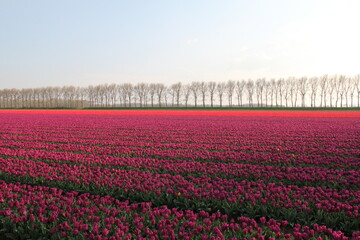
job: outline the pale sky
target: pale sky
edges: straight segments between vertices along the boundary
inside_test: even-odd
[[[293,76],[317,76],[325,74],[345,74],[351,76],[360,73],[360,0],[340,0],[204,0],[123,1],[111,0],[104,1],[96,0],[0,0],[0,88],[21,88],[70,85],[86,86],[91,84],[137,82],[155,82],[170,84],[180,81],[184,83],[195,81],[222,81],[264,77],[268,79]]]

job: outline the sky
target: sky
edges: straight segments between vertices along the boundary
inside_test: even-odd
[[[264,78],[268,79],[307,76],[320,76],[324,74],[343,74],[351,76],[360,73],[360,13],[360,1],[356,0],[179,0],[134,0],[130,1],[106,0],[52,0],[0,0],[0,89],[9,88],[26,88],[69,85],[84,86],[108,83],[161,83],[170,84],[178,82],[189,83],[195,81],[220,81]]]

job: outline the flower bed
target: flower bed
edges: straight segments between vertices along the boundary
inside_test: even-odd
[[[181,115],[176,110],[159,117],[161,111],[154,112],[104,111],[16,111],[17,115],[10,111],[0,111],[0,211],[0,236],[16,231],[21,235],[45,239],[52,234],[57,238],[74,238],[106,239],[110,238],[197,239],[275,238],[292,239],[326,238],[339,239],[358,238],[360,222],[359,210],[360,204],[360,122],[356,115],[337,115],[331,118],[317,116],[290,114],[286,117],[276,117],[262,110],[252,116],[244,117],[249,112],[223,116],[213,111],[197,111]],[[130,208],[129,218],[123,219],[117,215],[112,217],[111,207],[115,212],[122,208]],[[37,208],[36,202],[44,201],[51,207],[40,211],[41,215],[30,213],[30,209]],[[153,211],[168,212],[159,222],[149,220]],[[128,223],[126,231],[118,230],[114,221]],[[135,219],[142,219],[143,228],[129,224]],[[67,197],[78,200],[69,204],[69,208],[62,208]],[[99,216],[95,222],[89,218],[93,214],[91,209],[95,209]],[[187,211],[190,217],[176,218]],[[40,196],[33,201],[28,200],[35,194]],[[47,198],[54,200],[54,207],[48,202]],[[64,212],[53,217],[53,211]],[[209,226],[207,218],[214,218]],[[87,229],[82,229],[82,225],[87,224]],[[263,117],[256,117],[261,111]],[[117,231],[123,231],[121,238]]]

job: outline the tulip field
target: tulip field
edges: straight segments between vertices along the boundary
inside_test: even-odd
[[[0,239],[210,239],[336,239],[360,239],[360,111],[272,111],[138,110],[0,110]]]

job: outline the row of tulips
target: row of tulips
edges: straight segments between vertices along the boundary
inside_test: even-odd
[[[235,151],[244,146],[260,146],[271,152],[274,148],[267,149],[266,146],[282,146],[290,151],[302,150],[319,150],[323,149],[331,151],[351,149],[356,150],[358,145],[358,141],[351,141],[356,135],[356,119],[330,119],[315,122],[310,119],[289,119],[275,118],[271,120],[259,118],[241,118],[241,121],[228,118],[211,117],[198,119],[193,117],[189,119],[169,117],[148,117],[136,118],[129,116],[125,118],[109,118],[104,117],[88,118],[81,116],[74,117],[47,115],[40,122],[37,115],[33,116],[38,123],[34,122],[27,114],[21,118],[9,119],[15,128],[9,129],[5,126],[5,133],[19,135],[41,136],[49,141],[58,141],[50,138],[59,138],[66,142],[75,142],[85,138],[93,140],[99,140],[107,145],[117,145],[119,141],[123,144],[127,142],[138,144],[149,142],[155,146],[158,143],[166,143],[165,147],[182,148],[189,144],[191,150],[199,147],[203,149],[226,150]],[[29,121],[32,128],[27,128],[24,120]],[[83,127],[71,127],[79,121]],[[8,119],[2,119],[5,125]],[[100,123],[94,121],[101,119]]]
[[[145,202],[131,205],[128,201],[122,202],[111,197],[87,194],[80,194],[76,192],[64,192],[60,189],[20,184],[13,184],[0,181],[0,222],[1,234],[6,237],[15,239],[141,239],[229,239],[309,239],[328,239],[343,240],[350,239],[340,231],[335,231],[327,227],[316,224],[310,227],[297,224],[292,226],[285,220],[280,222],[262,217],[257,220],[245,217],[239,217],[234,220],[219,212],[211,213],[203,211],[195,212],[188,210],[169,209],[165,206],[161,207],[153,207],[151,203]],[[352,233],[352,239],[360,239],[360,232]]]
[[[324,155],[329,151],[333,153],[338,150],[339,154],[346,153],[346,150],[357,150],[359,139],[351,141],[356,139],[356,120],[342,119],[330,119],[325,125],[323,121],[309,124],[309,120],[300,122],[302,131],[292,122],[281,119],[262,121],[261,125],[247,121],[223,121],[216,122],[213,118],[201,120],[201,126],[197,126],[199,121],[191,121],[191,125],[182,128],[180,132],[178,127],[188,123],[180,120],[173,121],[176,125],[170,123],[169,119],[158,120],[164,124],[152,124],[151,119],[144,119],[140,120],[129,118],[122,122],[120,118],[117,122],[112,122],[107,119],[100,122],[107,124],[96,129],[99,123],[94,123],[93,119],[82,119],[83,128],[71,128],[67,122],[63,123],[65,127],[59,128],[56,121],[47,115],[42,125],[36,125],[31,128],[16,123],[16,119],[12,119],[16,128],[8,129],[5,124],[2,138],[14,138],[20,140],[26,140],[25,136],[39,140],[45,140],[50,142],[81,143],[89,144],[89,141],[97,144],[114,145],[133,144],[133,146],[146,146],[176,148],[204,149],[224,151],[233,151],[244,150],[244,146],[256,151],[258,147],[262,147],[264,151],[273,151],[277,149],[271,146],[283,147],[287,151],[303,153],[303,151],[323,151]],[[121,128],[118,127],[119,122],[123,124]],[[279,128],[270,129],[279,124]],[[91,125],[95,126],[89,129]]]
[[[336,145],[329,144],[335,139],[330,138],[319,141],[314,141],[309,144],[302,139],[291,137],[285,138],[281,137],[281,142],[279,145],[279,137],[272,140],[262,139],[247,139],[243,137],[239,138],[239,136],[224,140],[220,143],[204,142],[199,143],[197,139],[173,135],[171,140],[167,137],[163,139],[155,132],[145,138],[138,136],[135,131],[133,136],[125,137],[124,133],[114,136],[106,136],[105,139],[88,133],[78,132],[73,132],[71,137],[61,131],[57,132],[43,132],[40,140],[34,133],[39,134],[39,129],[34,129],[33,132],[29,132],[25,135],[19,135],[21,128],[18,133],[0,135],[0,140],[11,140],[25,142],[43,142],[65,144],[70,144],[83,145],[84,151],[109,151],[100,149],[92,146],[112,147],[109,149],[114,149],[114,147],[128,147],[145,148],[168,149],[197,150],[204,150],[220,152],[232,151],[239,152],[251,152],[258,151],[262,152],[277,153],[280,148],[282,152],[297,154],[307,154],[334,155],[343,156],[360,155],[360,151],[357,147],[356,142],[341,142],[336,138]]]
[[[215,211],[220,211],[231,216],[246,216],[250,217],[267,216],[277,219],[285,219],[292,223],[316,223],[349,233],[354,232],[360,224],[359,210],[360,206],[360,191],[344,190],[339,190],[323,187],[301,187],[294,185],[287,185],[271,183],[267,184],[263,181],[252,182],[248,181],[238,182],[230,179],[212,178],[205,175],[198,177],[189,176],[185,178],[179,175],[162,174],[140,171],[121,170],[105,168],[51,163],[35,162],[30,160],[8,159],[0,159],[0,176],[3,180],[38,185],[45,185],[65,189],[104,195],[108,194],[119,199],[135,201],[150,201],[157,205],[166,205],[185,209]],[[342,224],[338,225],[340,220]]]
[[[52,162],[56,162],[60,163],[103,167],[107,168],[126,169],[164,173],[175,175],[179,174],[185,177],[189,175],[192,176],[200,176],[205,174],[213,178],[217,177],[241,181],[243,180],[254,181],[262,179],[268,182],[281,182],[288,185],[314,186],[326,186],[331,188],[360,190],[360,171],[351,171],[314,167],[295,167],[255,165],[247,164],[212,162],[203,162],[176,160],[167,160],[133,157],[117,157],[109,155],[96,155],[68,152],[63,152],[27,149],[17,147],[14,149],[0,147],[0,151],[3,157],[25,159],[30,159],[35,161]]]
[[[74,144],[59,144],[39,142],[22,141],[0,140],[0,147],[9,148],[14,148],[40,150],[75,153],[80,153],[104,156],[104,155],[115,156],[121,156],[142,157],[160,159],[175,159],[187,161],[212,162],[229,163],[246,163],[262,165],[271,165],[297,167],[297,166],[310,167],[321,167],[334,168],[348,170],[360,170],[360,162],[357,156],[350,157],[336,156],[332,155],[326,156],[323,155],[295,154],[284,152],[281,148],[277,148],[276,153],[262,152],[257,151],[243,152],[225,151],[227,152],[217,152],[205,150],[162,149],[145,148],[137,147],[108,147],[90,146]]]

